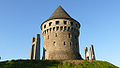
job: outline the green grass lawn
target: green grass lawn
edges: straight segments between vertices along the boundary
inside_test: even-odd
[[[25,60],[10,60],[12,61],[8,61],[0,62],[0,68],[118,68],[118,67],[112,64],[105,61],[94,61],[88,62],[90,61],[82,60],[82,61],[82,63],[76,62],[78,63],[73,63],[69,62],[69,60],[64,60],[59,61],[51,60],[41,60],[37,61]],[[70,60],[71,61],[76,61],[74,62],[78,61],[81,61],[81,60]],[[64,61],[68,61],[68,62],[64,62]]]

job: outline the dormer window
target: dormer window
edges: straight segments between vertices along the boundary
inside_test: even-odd
[[[59,21],[56,21],[56,25],[60,24],[59,23]]]

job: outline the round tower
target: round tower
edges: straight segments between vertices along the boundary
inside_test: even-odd
[[[69,16],[65,10],[64,10],[60,5],[50,17],[49,19],[42,23],[41,28],[44,41],[45,57],[44,55],[46,61],[47,60],[57,60],[72,59],[82,59],[80,54],[79,51],[79,41],[78,36],[79,38],[79,33],[80,23]]]

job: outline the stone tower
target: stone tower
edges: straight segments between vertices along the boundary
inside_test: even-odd
[[[78,40],[79,35],[80,23],[68,15],[66,11],[65,11],[60,5],[55,11],[49,18],[49,19],[42,23],[41,27],[43,39],[44,39],[44,49],[45,53],[44,58],[46,60],[57,60],[72,59],[82,59],[80,54],[79,51],[79,38]]]
[[[40,60],[40,34],[37,34],[35,38],[33,36],[31,46],[30,59],[33,60]]]

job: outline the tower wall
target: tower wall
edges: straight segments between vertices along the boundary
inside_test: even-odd
[[[50,60],[55,60],[70,59],[80,59],[81,57],[79,53],[79,42],[78,38],[79,36],[79,32],[80,24],[74,20],[68,19],[53,19],[45,22],[41,25],[42,33],[44,40],[45,55],[45,59]],[[59,20],[59,24],[58,22]],[[66,24],[65,22],[66,20]]]

